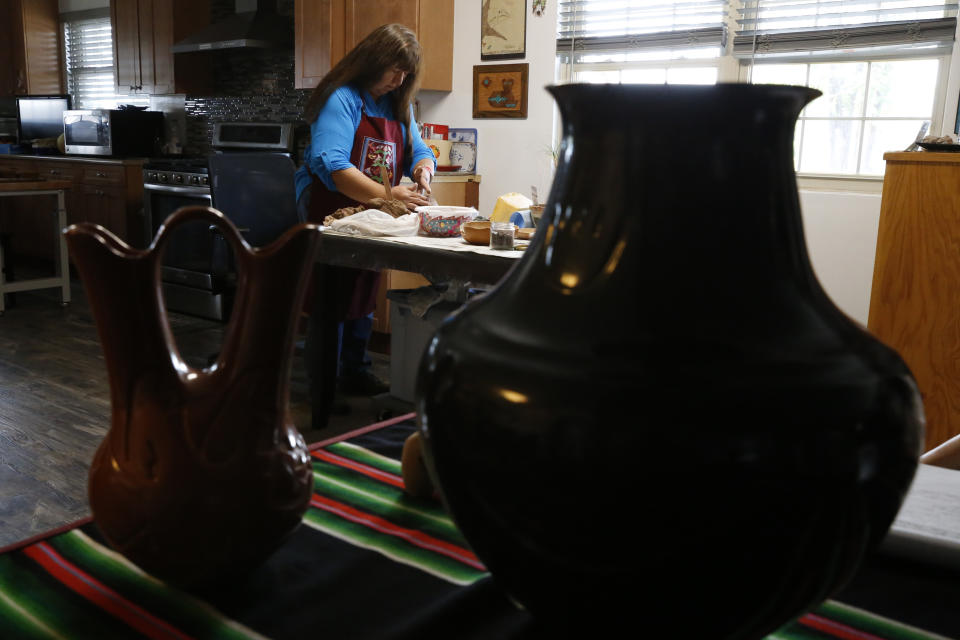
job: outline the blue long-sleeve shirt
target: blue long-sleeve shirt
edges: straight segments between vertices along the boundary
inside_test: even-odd
[[[333,172],[353,167],[350,158],[356,132],[361,120],[362,109],[366,110],[367,116],[395,119],[389,92],[375,101],[367,91],[345,85],[336,89],[330,96],[317,118],[311,125],[311,140],[304,152],[304,162],[295,175],[296,196],[298,200],[312,179],[307,168],[332,191],[338,191],[332,179]],[[424,158],[429,158],[436,163],[433,153],[423,141],[417,127],[413,125],[412,146],[412,157],[405,157],[401,172],[410,177],[412,168]],[[400,126],[405,141],[407,135],[406,128],[401,122]],[[410,120],[414,124],[412,104]]]

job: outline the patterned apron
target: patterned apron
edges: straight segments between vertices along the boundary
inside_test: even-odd
[[[400,183],[404,159],[404,137],[399,121],[369,116],[363,108],[350,155],[350,162],[368,177],[380,183],[380,167],[386,167],[387,175],[392,187]],[[381,272],[349,268],[337,268],[334,274],[329,274],[335,281],[335,289],[338,293],[334,302],[337,320],[354,319],[366,316],[374,310]],[[360,203],[339,192],[329,190],[315,175],[312,182],[308,221],[320,224],[326,216],[340,208],[356,206]]]

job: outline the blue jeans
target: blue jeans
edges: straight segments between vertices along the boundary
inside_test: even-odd
[[[305,363],[308,376],[312,408],[312,429],[321,429],[327,426],[338,377],[361,374],[368,370],[372,363],[367,354],[367,347],[372,331],[372,313],[366,317],[340,321],[335,310],[339,303],[350,292],[338,290],[334,267],[316,265],[314,269],[314,288],[304,352]],[[298,203],[298,214],[303,221],[307,220],[310,205],[311,187],[302,193]]]
[[[367,347],[372,330],[372,315],[356,319],[340,320],[334,309],[340,292],[336,291],[336,277],[329,277],[334,268],[318,265],[314,271],[315,287],[308,324],[304,354],[312,407],[312,429],[316,430],[326,428],[333,407],[337,378],[343,375],[363,374],[371,365],[371,360],[367,354]]]
[[[339,358],[338,377],[345,377],[364,373],[369,370],[372,362],[367,352],[367,347],[372,333],[373,321],[373,312],[365,317],[357,319],[348,319],[338,325],[338,348]]]

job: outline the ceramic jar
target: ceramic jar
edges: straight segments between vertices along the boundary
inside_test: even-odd
[[[666,86],[569,85],[550,88],[562,111],[564,138],[555,180],[536,235],[520,264],[492,291],[475,299],[437,331],[421,362],[416,403],[427,468],[447,507],[476,553],[508,595],[549,627],[591,638],[622,625],[677,630],[671,637],[760,638],[830,596],[853,575],[865,553],[884,536],[916,471],[923,425],[922,404],[912,377],[899,356],[842,313],[828,298],[811,269],[804,241],[793,161],[794,124],[801,108],[820,93],[806,88],[768,85]]]
[[[88,491],[94,521],[109,543],[135,564],[164,581],[187,587],[212,585],[235,579],[256,567],[298,526],[312,494],[313,479],[309,453],[288,412],[290,368],[296,325],[313,257],[319,245],[319,231],[315,225],[298,225],[269,245],[253,251],[240,237],[235,227],[217,210],[188,206],[169,216],[148,251],[133,249],[103,228],[86,222],[65,230],[70,253],[83,282],[96,323],[109,377],[111,396],[111,428],[97,450],[89,472]],[[163,249],[176,227],[198,221],[218,228],[232,247],[238,273],[237,296],[220,352],[209,367],[199,370],[186,364],[179,354],[165,313],[159,275]]]

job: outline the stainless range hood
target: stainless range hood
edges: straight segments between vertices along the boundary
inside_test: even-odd
[[[251,0],[237,0],[237,12],[225,20],[210,25],[171,46],[172,53],[194,52],[238,48],[286,48],[292,46],[293,36],[293,25],[289,19],[278,14],[276,8],[276,0],[256,0],[255,10],[251,10]]]

